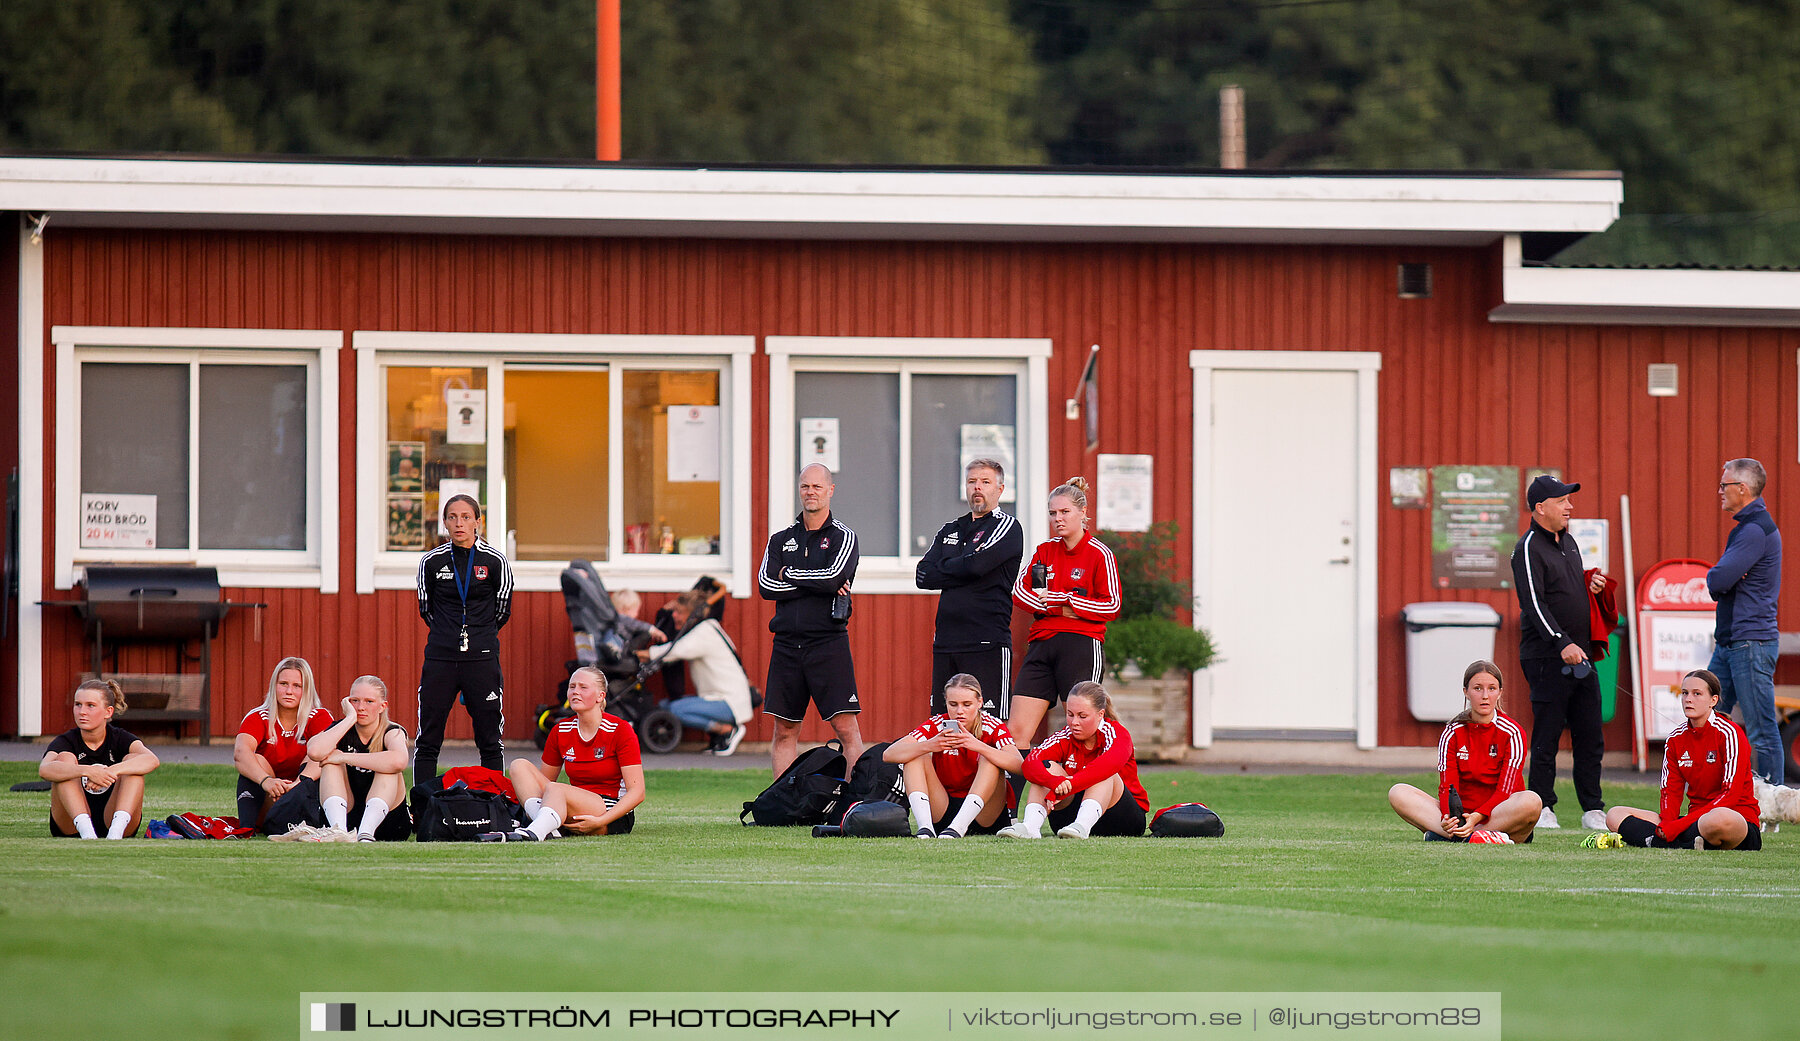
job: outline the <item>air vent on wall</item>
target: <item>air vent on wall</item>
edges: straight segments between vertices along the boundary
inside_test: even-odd
[[[1678,378],[1679,368],[1677,364],[1660,363],[1648,365],[1648,394],[1654,397],[1673,397],[1678,395]]]
[[[1398,266],[1398,281],[1397,296],[1403,299],[1426,298],[1432,296],[1432,266],[1427,263],[1403,263]]]

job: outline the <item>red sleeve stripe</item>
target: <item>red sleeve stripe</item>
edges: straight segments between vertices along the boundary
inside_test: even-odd
[[[1461,729],[1461,723],[1453,722],[1446,727],[1441,736],[1438,748],[1438,754],[1437,769],[1440,775],[1445,772],[1448,767],[1448,760],[1453,736]]]

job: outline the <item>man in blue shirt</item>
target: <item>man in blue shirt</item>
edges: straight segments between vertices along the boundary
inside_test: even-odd
[[[1707,574],[1708,591],[1717,602],[1715,649],[1708,668],[1720,678],[1721,696],[1716,711],[1728,714],[1734,704],[1740,704],[1757,774],[1773,784],[1781,784],[1785,773],[1774,700],[1774,674],[1779,642],[1776,613],[1781,577],[1781,536],[1761,497],[1766,483],[1766,470],[1756,459],[1740,458],[1725,463],[1718,488],[1722,510],[1730,512],[1737,523],[1729,536],[1724,553]]]

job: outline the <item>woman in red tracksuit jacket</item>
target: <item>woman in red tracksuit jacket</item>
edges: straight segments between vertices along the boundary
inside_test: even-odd
[[[1107,622],[1120,615],[1121,601],[1117,567],[1111,552],[1087,532],[1088,484],[1077,476],[1050,492],[1048,511],[1051,538],[1040,544],[1013,584],[1014,605],[1034,615],[1028,634],[1028,649],[1014,685],[1008,729],[1023,751],[1028,749],[1051,706],[1065,698],[1076,683],[1099,683],[1104,668],[1103,645]]]
[[[1131,736],[1113,713],[1110,696],[1099,683],[1080,682],[1069,692],[1066,703],[1067,725],[1033,750],[1021,765],[1029,786],[1020,801],[1021,821],[997,833],[1010,838],[1035,839],[1041,837],[1042,827],[1047,821],[1060,839],[1085,839],[1091,836],[1139,836],[1144,833],[1149,800],[1139,780]]]
[[[1672,731],[1665,743],[1659,814],[1623,806],[1608,810],[1608,826],[1626,845],[1665,848],[1760,850],[1760,813],[1752,778],[1752,756],[1747,737],[1739,724],[1714,712],[1722,691],[1718,677],[1708,670],[1694,670],[1683,678],[1680,703],[1686,720]],[[1685,795],[1688,813],[1680,813]]]
[[[1439,785],[1436,799],[1411,784],[1395,784],[1389,791],[1390,806],[1406,821],[1425,833],[1425,839],[1470,842],[1529,843],[1543,805],[1539,796],[1525,788],[1520,769],[1529,746],[1522,728],[1499,708],[1504,681],[1497,665],[1484,660],[1471,663],[1465,671],[1463,691],[1469,706],[1446,726],[1438,746]],[[1462,814],[1452,813],[1451,790],[1455,789]]]

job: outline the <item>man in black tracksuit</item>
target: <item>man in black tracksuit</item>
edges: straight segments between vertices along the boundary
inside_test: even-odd
[[[770,536],[757,581],[762,598],[777,605],[768,627],[773,635],[763,712],[776,722],[771,747],[773,774],[778,777],[797,758],[799,733],[809,699],[836,732],[847,760],[846,779],[864,749],[857,718],[860,711],[847,631],[850,608],[850,588],[860,559],[855,532],[834,517],[829,508],[835,487],[829,469],[815,462],[801,470],[798,489],[803,510],[794,524]]]
[[[942,526],[916,569],[917,587],[940,590],[934,634],[930,710],[934,715],[945,712],[944,685],[958,672],[973,675],[981,684],[984,711],[1005,720],[1010,710],[1012,587],[1023,556],[1023,531],[1015,518],[996,507],[1004,488],[1003,464],[991,459],[977,459],[966,467],[966,490],[971,512]]]
[[[418,606],[429,631],[418,689],[419,725],[414,762],[414,784],[437,785],[437,762],[448,717],[460,691],[469,714],[483,767],[503,771],[503,681],[499,657],[498,631],[508,622],[513,578],[507,561],[497,549],[477,537],[480,509],[471,496],[458,495],[450,499],[444,514],[451,541],[422,554],[417,581]]]
[[[1567,528],[1573,510],[1567,496],[1581,488],[1578,483],[1565,484],[1548,475],[1539,475],[1528,488],[1527,499],[1533,522],[1512,551],[1511,564],[1521,611],[1519,658],[1530,691],[1533,719],[1528,787],[1544,801],[1538,828],[1560,828],[1553,809],[1557,750],[1565,725],[1570,732],[1574,763],[1573,775],[1584,827],[1605,831],[1604,803],[1600,783],[1603,742],[1599,683],[1588,655],[1591,636],[1591,592],[1604,585],[1604,575],[1587,580],[1579,550]]]

